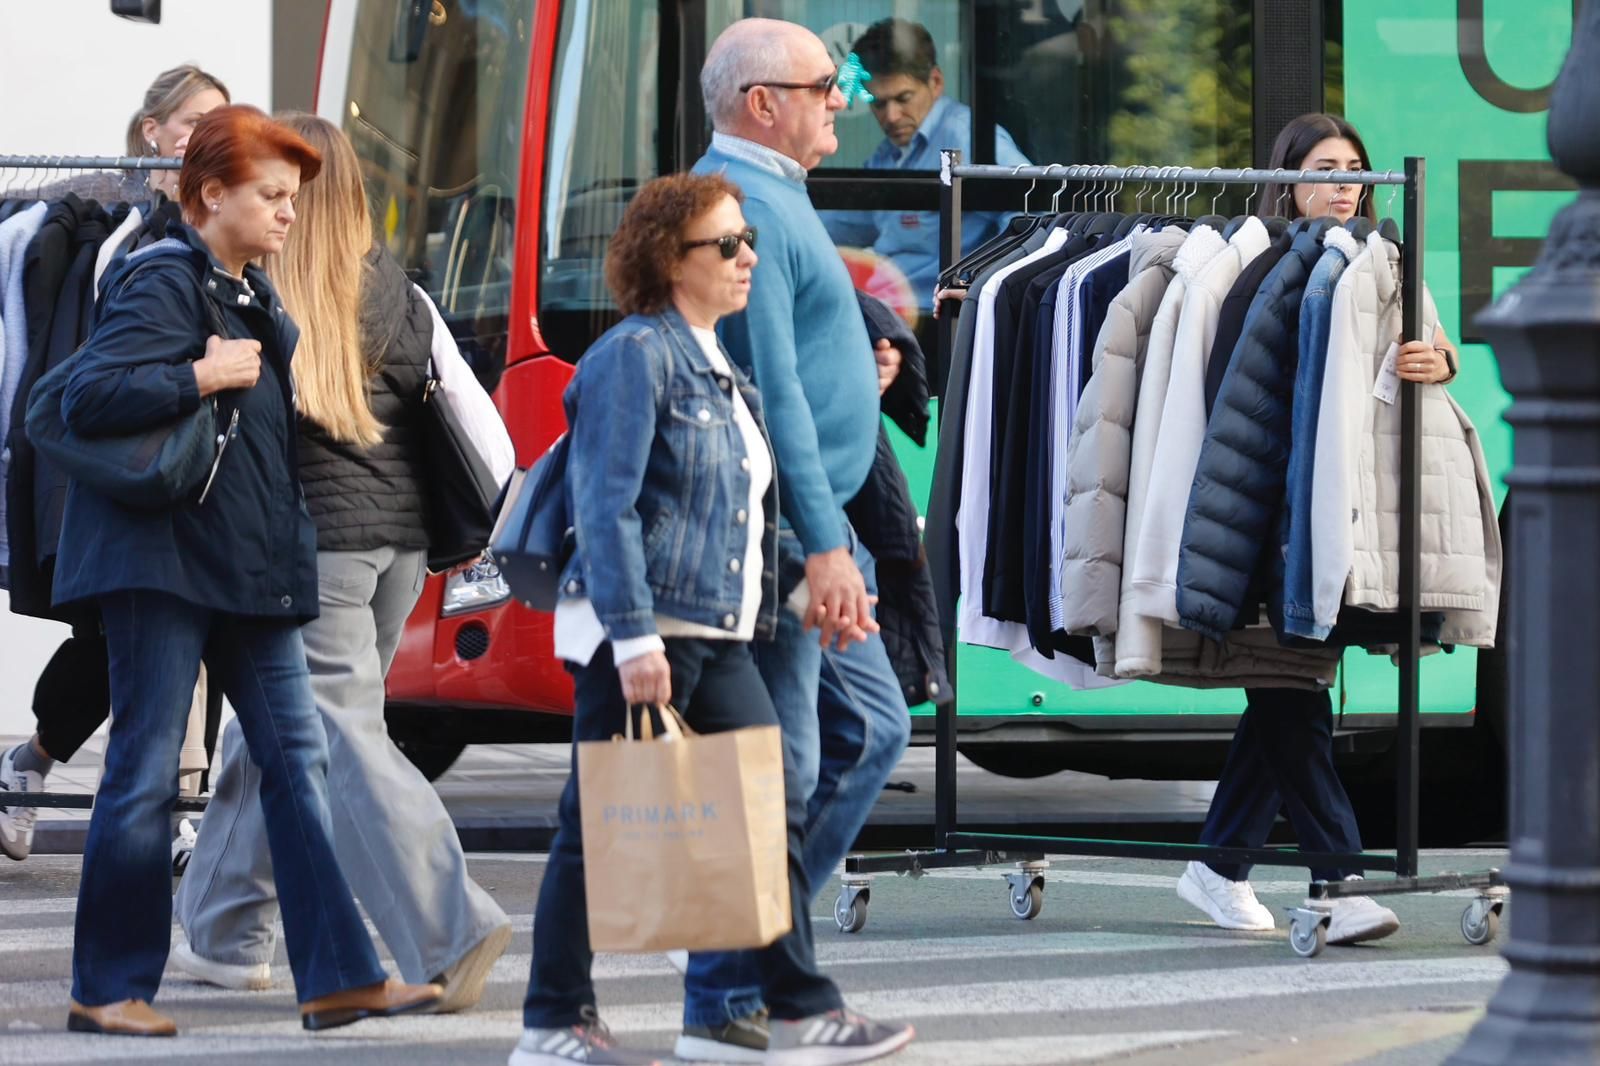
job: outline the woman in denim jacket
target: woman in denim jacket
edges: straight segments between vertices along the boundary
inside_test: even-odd
[[[562,577],[562,598],[555,615],[555,651],[576,679],[575,741],[604,740],[621,732],[630,706],[675,703],[694,730],[705,733],[778,723],[777,715],[749,651],[750,640],[773,633],[779,604],[776,561],[777,485],[757,391],[728,360],[713,331],[719,317],[742,310],[748,299],[756,235],[742,217],[740,191],[723,177],[682,175],[660,178],[639,190],[610,242],[605,265],[608,286],[626,318],[589,348],[563,398],[571,436],[567,485],[577,544]],[[560,823],[538,899],[532,974],[523,1012],[526,1030],[510,1065],[653,1063],[657,1058],[617,1048],[598,1019],[588,936],[576,749],[560,807]],[[794,789],[793,766],[786,754],[789,874],[794,929],[758,953],[764,995],[775,1020],[770,1062],[783,1062],[786,1047],[805,1054],[806,1019],[858,1026],[871,1039],[850,1058],[805,1061],[863,1061],[908,1042],[910,1027],[884,1026],[845,1012],[838,988],[817,971],[807,906],[810,894],[801,861],[804,802]]]

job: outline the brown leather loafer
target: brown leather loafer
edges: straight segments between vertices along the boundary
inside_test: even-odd
[[[72,1031],[113,1035],[157,1037],[174,1037],[178,1032],[173,1020],[157,1012],[145,1000],[131,999],[96,1007],[86,1007],[70,1000],[68,1029]]]
[[[437,1004],[444,990],[437,984],[408,985],[392,977],[383,983],[345,990],[305,1002],[300,1006],[303,1028],[314,1031],[340,1027],[368,1017],[386,1017],[432,1007]]]

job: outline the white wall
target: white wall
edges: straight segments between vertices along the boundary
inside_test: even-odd
[[[108,0],[0,0],[0,150],[0,154],[122,154],[126,126],[151,79],[163,70],[185,62],[195,62],[227,83],[235,101],[270,108],[272,100],[272,0],[164,0],[160,25],[137,24],[112,16]],[[0,735],[32,732],[31,697],[36,675],[65,632],[65,627],[11,615],[0,592]]]

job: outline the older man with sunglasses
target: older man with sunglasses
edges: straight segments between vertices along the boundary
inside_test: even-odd
[[[789,22],[750,18],[733,24],[714,41],[701,74],[701,86],[715,132],[710,149],[693,170],[724,174],[745,191],[745,219],[760,232],[763,250],[746,311],[722,320],[721,338],[733,359],[752,372],[767,408],[780,488],[780,555],[804,556],[804,580],[781,613],[776,640],[755,646],[757,663],[774,701],[808,806],[804,866],[813,891],[827,883],[861,828],[909,740],[909,712],[874,619],[875,565],[842,511],[864,484],[876,452],[880,393],[898,369],[899,353],[869,340],[849,274],[806,193],[806,172],[839,149],[833,119],[846,106],[828,50],[814,34]],[[768,1043],[768,1024],[748,954],[692,956],[686,984],[685,1027],[677,1055],[698,1061],[761,1062]],[[841,1032],[813,1035],[842,1045],[865,1036]]]

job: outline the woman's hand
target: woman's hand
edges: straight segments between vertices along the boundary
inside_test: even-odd
[[[251,387],[259,380],[261,343],[253,339],[224,339],[213,334],[207,341],[205,357],[192,363],[200,396],[205,397],[224,390]]]
[[[1425,384],[1441,384],[1452,380],[1457,371],[1451,369],[1452,363],[1458,370],[1460,365],[1458,351],[1440,329],[1436,332],[1431,342],[1409,341],[1400,348],[1396,365],[1396,373],[1402,380]]]
[[[933,317],[937,320],[940,316],[940,306],[945,300],[964,301],[968,294],[968,288],[940,288],[935,293],[933,305]]]
[[[671,702],[672,696],[670,664],[662,651],[652,651],[625,661],[617,667],[624,698],[628,705],[664,706]]]

